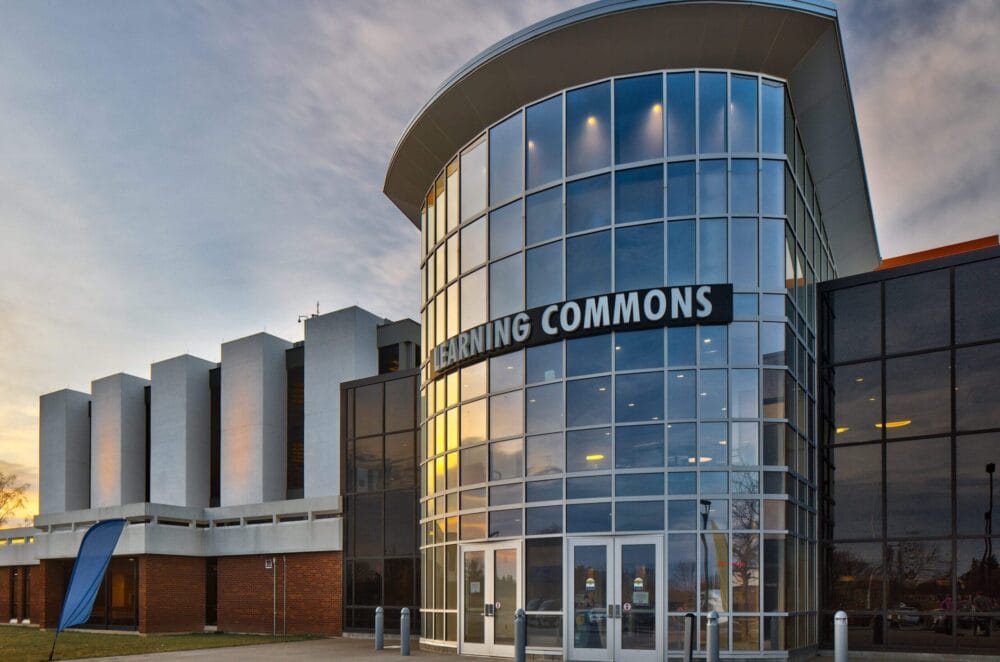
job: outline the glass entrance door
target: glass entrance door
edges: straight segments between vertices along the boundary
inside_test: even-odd
[[[519,541],[481,545],[463,545],[461,549],[462,563],[462,604],[460,608],[460,653],[512,657],[514,653],[515,633],[515,612],[522,602],[520,573],[521,561],[521,550]]]
[[[574,607],[568,627],[569,658],[575,660],[660,660],[663,652],[662,579],[659,567],[662,556],[662,536],[594,538],[571,539],[569,545],[569,603]]]

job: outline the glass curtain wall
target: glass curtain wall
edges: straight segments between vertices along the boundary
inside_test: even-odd
[[[996,467],[1000,460],[1000,398],[996,389],[1000,344],[1000,306],[992,291],[1000,276],[1000,258],[986,259],[899,276],[896,270],[832,285],[823,295],[827,345],[823,350],[823,564],[823,623],[828,624],[837,608],[849,612],[851,648],[990,650],[1000,652],[1000,573],[993,545],[993,493]]]
[[[524,538],[523,572],[530,648],[563,648],[563,541],[574,534],[665,533],[668,648],[679,648],[685,611],[723,613],[723,651],[791,649],[816,643],[815,283],[836,274],[809,170],[783,82],[750,74],[702,70],[662,72],[595,82],[530,104],[494,125],[460,151],[429,188],[422,214],[422,366],[420,462],[423,638],[454,645],[458,629],[457,542]],[[433,379],[429,361],[432,348],[458,333],[503,315],[552,302],[622,290],[689,283],[733,283],[735,322],[730,325],[631,331],[563,341],[506,354]]]

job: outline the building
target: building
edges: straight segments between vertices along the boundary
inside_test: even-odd
[[[355,622],[349,604],[362,593],[344,589],[345,559],[347,576],[382,538],[382,530],[354,525],[355,511],[371,518],[364,493],[382,489],[395,518],[393,546],[376,550],[388,569],[415,581],[415,359],[419,354],[419,326],[409,319],[392,323],[356,307],[305,319],[305,341],[296,343],[262,333],[222,344],[220,364],[185,355],[152,364],[149,379],[120,373],[93,381],[90,393],[63,390],[40,397],[40,511],[32,528],[4,530],[0,540],[0,616],[52,628],[57,623],[72,564],[85,530],[96,521],[112,518],[128,519],[86,628],[136,629],[142,633],[200,631],[207,627],[234,632],[339,634]],[[385,594],[405,606],[415,606],[415,586]],[[341,435],[355,431],[371,437],[344,445]],[[383,433],[386,464],[384,486],[381,468]],[[377,388],[378,398],[358,397]],[[372,439],[377,439],[377,458],[372,456]]]

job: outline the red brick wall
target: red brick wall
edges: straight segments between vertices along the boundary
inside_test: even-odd
[[[42,560],[38,566],[33,567],[31,574],[30,588],[31,594],[30,599],[31,621],[45,628],[53,628],[57,626],[65,590],[64,581],[65,565],[70,561],[54,560]]]
[[[205,624],[205,585],[206,559],[201,557],[143,555],[138,557],[138,581],[139,631],[145,633],[180,632],[202,632]]]
[[[317,552],[282,555],[275,555],[274,575],[265,566],[265,559],[271,559],[272,555],[261,555],[218,558],[218,627],[220,631],[270,633],[275,625],[278,633],[340,635],[342,631],[343,577],[341,552]]]
[[[12,612],[19,622],[26,617],[36,623],[36,607],[34,603],[37,591],[35,584],[39,577],[39,566],[5,566],[0,568],[0,623],[8,623]],[[25,609],[24,600],[24,582],[26,573],[30,573],[28,603],[28,610]],[[13,605],[11,605],[11,584],[13,584]]]

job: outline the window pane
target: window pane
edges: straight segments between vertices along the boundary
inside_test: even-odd
[[[487,142],[484,140],[461,155],[460,177],[461,183],[461,218],[466,219],[486,208],[487,204]]]
[[[728,465],[728,423],[700,423],[698,427],[698,463],[704,465],[709,464],[708,468]]]
[[[461,269],[464,273],[486,261],[487,255],[487,224],[485,216],[461,229]]]
[[[730,123],[731,139],[731,152],[757,152],[757,78],[733,75],[731,81]]]
[[[611,503],[603,503],[573,504],[568,505],[566,517],[567,521],[567,533],[597,532],[611,531]]]
[[[695,588],[698,569],[696,536],[692,534],[671,534],[668,539],[667,549],[668,569],[668,610],[673,611],[688,611],[696,609],[695,600]]]
[[[703,154],[708,153],[726,152],[726,73],[699,73],[699,152]]]
[[[771,219],[763,219],[761,229],[761,264],[760,273],[761,285],[764,289],[773,290],[783,290],[785,286],[784,243],[784,221]]]
[[[493,486],[489,488],[489,506],[495,506],[519,504],[523,502],[522,495],[522,483],[514,483],[505,485]]]
[[[567,92],[566,97],[566,130],[567,138],[566,159],[568,176],[610,165],[610,83],[606,82]]]
[[[521,477],[523,474],[522,439],[513,439],[507,441],[490,443],[490,480],[501,480]]]
[[[556,479],[554,480],[531,481],[525,484],[526,496],[526,502],[532,502],[559,500],[563,498],[562,479]],[[562,472],[561,466],[563,461],[560,458],[560,467],[559,472]]]
[[[530,434],[559,430],[564,427],[563,412],[563,391],[561,383],[545,385],[526,389],[526,432]]]
[[[834,362],[854,360],[879,355],[881,346],[881,309],[880,285],[876,283],[833,291],[831,298],[833,317],[831,344]]]
[[[514,537],[522,535],[522,513],[521,509],[493,511],[489,512],[489,537]]]
[[[952,584],[951,569],[952,561],[951,542],[910,541],[889,543],[887,547],[887,566],[890,570],[889,592],[888,603],[891,609],[898,605],[901,613],[890,614],[889,618],[900,624],[901,631],[913,617],[910,611],[939,611],[942,603],[942,594],[950,595],[947,590]],[[941,629],[939,624],[934,630],[936,634]],[[892,572],[903,567],[903,572]]]
[[[598,475],[600,476],[580,477],[567,479],[567,499],[583,499],[609,497],[611,496],[611,491],[612,477],[609,475]]]
[[[463,515],[460,519],[460,536],[462,540],[480,539],[486,537],[486,513],[475,513],[477,514]]]
[[[386,436],[386,458],[385,481],[386,489],[412,487],[415,473],[415,447],[414,432],[405,432]]]
[[[727,362],[727,335],[728,327],[720,325],[716,326],[704,326],[698,327],[701,338],[699,345],[700,363],[703,367],[717,367],[724,366]]]
[[[672,286],[690,284],[695,283],[695,221],[689,220],[687,221],[673,221],[668,224],[668,235],[667,284]]]
[[[662,496],[664,492],[664,473],[635,474],[618,474],[615,483],[615,495],[620,497],[637,496]]]
[[[950,341],[950,270],[939,270],[885,281],[885,350],[887,354],[912,351],[948,345]]]
[[[998,377],[997,368],[1000,363],[1000,344],[992,344],[956,350],[956,403],[957,429],[962,430],[973,430],[1000,427],[1000,390],[997,386]]]
[[[691,154],[695,153],[695,75],[691,73],[667,74],[668,117],[667,124],[668,135],[667,146],[669,155]]]
[[[484,445],[468,449],[464,449],[460,451],[460,481],[463,486],[485,483],[487,479],[487,446]]]
[[[572,339],[566,342],[566,350],[567,376],[572,377],[611,371],[611,334]]]
[[[670,495],[690,495],[696,493],[696,480],[697,474],[693,472],[675,472],[668,474],[668,482],[667,493]]]
[[[562,433],[557,433],[527,437],[526,442],[526,475],[530,476],[562,473],[564,464],[564,446]]]
[[[610,232],[605,231],[566,239],[567,281],[567,299],[573,299],[609,292],[611,287],[610,248]]]
[[[558,186],[526,197],[525,218],[525,226],[526,244],[531,245],[561,235],[563,231],[562,215],[563,211],[562,188]]]
[[[525,363],[526,383],[530,384],[560,379],[563,375],[563,348],[561,343],[557,342],[538,346],[530,347],[525,350]]]
[[[490,398],[490,438],[497,438],[521,434],[523,430],[523,419],[522,391],[514,391]]]
[[[785,166],[783,161],[765,160],[763,164],[762,181],[762,213],[769,215],[783,215],[785,211],[784,191],[785,177]]]
[[[563,300],[563,250],[562,241],[558,241],[526,251],[527,307],[531,308]]]
[[[786,325],[782,323],[765,322],[761,324],[761,347],[762,363],[766,365],[785,365],[785,359]]]
[[[490,265],[490,308],[492,320],[513,313],[524,310],[524,290],[522,257],[519,253]]]
[[[996,479],[995,473],[991,476],[987,469],[988,465],[992,463],[994,467],[1000,463],[1000,438],[997,434],[960,436],[956,440],[956,480],[957,524],[958,534],[983,536],[986,532],[986,514],[990,515],[990,530],[998,530],[993,525],[1000,517],[990,508],[991,478]]]
[[[383,475],[383,438],[378,436],[355,440],[355,490],[359,492],[365,492],[383,489],[382,479]]]
[[[735,322],[729,326],[731,345],[731,361],[732,365],[749,366],[757,365],[759,361],[757,334],[757,324],[753,322]]]
[[[723,283],[728,282],[727,273],[727,219],[705,219],[700,221],[699,282],[704,283]]]
[[[655,223],[648,225],[620,228],[615,231],[615,291],[623,291],[656,287],[664,284],[663,233],[663,223]]]
[[[490,177],[490,200],[493,205],[520,193],[522,189],[523,175],[522,132],[522,115],[519,113],[490,129],[489,143]]]
[[[761,89],[762,137],[761,151],[766,153],[779,154],[784,152],[784,85],[775,82],[763,81]]]
[[[733,422],[731,433],[732,437],[731,442],[732,453],[731,462],[735,465],[756,465],[760,463],[759,444],[759,428],[757,422]]]
[[[668,163],[667,172],[668,217],[695,215],[695,162],[690,162]]]
[[[561,177],[562,173],[563,144],[562,135],[562,97],[561,95],[526,108],[526,134],[527,146],[526,173],[527,187],[530,189]]]
[[[833,372],[834,390],[835,395],[833,412],[835,431],[834,442],[840,444],[877,439],[881,437],[882,410],[881,395],[881,362],[873,362],[836,367]]]
[[[669,426],[667,430],[668,458],[668,467],[691,467],[697,462],[696,445],[696,428],[694,423],[675,424]]]
[[[733,219],[732,224],[731,252],[732,258],[732,282],[736,290],[752,290],[757,288],[757,221],[753,219]]]
[[[667,329],[668,351],[668,363],[671,367],[688,366],[696,365],[696,345],[697,327],[692,326],[688,327],[676,327]]]
[[[632,78],[615,80],[615,163],[624,163],[662,157],[663,134],[662,75],[657,74]]]
[[[571,381],[566,383],[566,395],[567,427],[571,427],[609,423],[611,416],[611,381],[609,376],[589,379]]]
[[[748,159],[733,159],[732,164],[732,213],[740,213],[755,214],[758,210],[757,174],[757,161]]]
[[[562,533],[562,506],[548,506],[526,509],[526,535],[538,535],[558,533]],[[528,565],[526,569],[527,575],[526,589],[530,596],[532,592],[531,581],[532,568]],[[550,543],[555,543],[559,553],[558,555],[561,559],[561,539],[550,539],[543,542]],[[550,600],[544,608],[548,610],[554,609],[558,610],[559,606],[554,602]],[[542,609],[542,603],[531,603],[529,597],[528,609]],[[561,577],[553,577],[552,581],[559,582],[559,587],[561,591]],[[529,551],[532,543],[541,541],[526,541]],[[555,569],[561,570],[561,564],[556,563]]]
[[[883,572],[882,547],[880,543],[850,543],[833,546],[830,553],[830,566],[831,588],[830,603],[841,609],[851,609],[866,610],[881,609],[882,598]],[[785,561],[782,557],[780,540],[771,540],[769,535],[765,540],[765,609],[778,606],[769,601],[769,586],[773,581],[777,589],[784,582],[775,576],[780,574]],[[776,577],[769,580],[769,574]],[[768,572],[773,565],[773,572]],[[777,602],[777,595],[772,602]]]
[[[662,531],[664,527],[664,502],[660,501],[630,502],[617,502],[615,510],[615,528],[619,531],[644,531],[651,530]]]
[[[570,431],[566,433],[566,472],[588,471],[604,469],[610,469],[612,465],[611,454],[611,428],[597,428],[593,429]]]
[[[948,351],[917,356],[887,360],[885,368],[886,378],[886,437],[893,438],[947,432],[950,428],[950,360]]]
[[[700,162],[699,183],[699,214],[725,214],[727,210],[726,160],[709,160]]]
[[[629,468],[652,467],[664,467],[664,429],[662,425],[641,425],[639,426],[620,426],[615,428],[615,466],[620,469]],[[660,492],[662,495],[662,483]]]
[[[663,169],[661,164],[642,168],[620,171],[615,174],[615,222],[619,224],[663,217],[663,200],[664,194]]]
[[[701,370],[699,374],[699,417],[704,418],[721,418],[727,416],[728,403],[727,372],[723,370]]]
[[[467,445],[487,440],[487,399],[481,399],[461,406],[461,427],[460,444]]]
[[[834,469],[830,484],[835,502],[833,517],[835,524],[833,536],[838,539],[867,538],[882,538],[882,444],[836,447],[833,455]]]
[[[732,370],[731,384],[732,390],[731,408],[732,416],[742,418],[753,418],[759,416],[758,370],[754,369]]]
[[[714,609],[718,601],[719,592],[728,588],[724,586],[723,581],[728,582],[725,570],[728,565],[729,551],[728,536],[724,534],[712,533],[714,534],[701,534],[702,549],[706,557],[703,569],[708,574],[701,578],[701,596],[703,610]]]
[[[487,363],[484,361],[466,367],[461,370],[461,375],[460,379],[461,387],[461,396],[462,400],[467,400],[487,394]]]
[[[616,376],[616,412],[615,417],[617,422],[633,422],[653,420],[662,420],[664,416],[663,372],[630,374]]]
[[[490,258],[495,259],[520,249],[522,245],[522,231],[521,202],[518,200],[490,213],[489,217],[490,251]]]
[[[886,445],[886,514],[887,532],[889,536],[945,535],[951,531],[951,478],[950,439],[925,439],[921,440],[890,443]]]
[[[627,332],[618,332],[615,336],[615,368],[620,371],[647,368],[659,368],[663,366],[663,331],[659,328],[639,331]]]
[[[696,371],[669,371],[668,376],[667,397],[669,402],[668,415],[671,420],[695,418],[696,396]]]
[[[605,174],[568,183],[566,187],[566,219],[567,234],[610,225],[611,221],[611,182],[610,175]]]
[[[1000,260],[993,259],[955,267],[955,330],[956,342],[961,343],[992,339],[1000,337],[1000,298],[995,296],[996,283],[1000,282]]]

